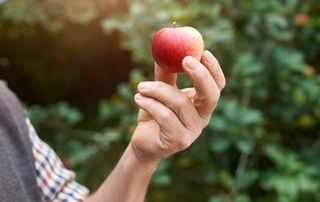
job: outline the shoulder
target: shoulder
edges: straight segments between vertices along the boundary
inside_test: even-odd
[[[16,96],[13,93],[8,87],[6,82],[2,80],[0,80],[0,102],[3,102],[9,97],[11,98]],[[4,103],[0,103],[2,104]]]
[[[5,81],[0,79],[0,87],[2,85],[6,85],[6,82]]]
[[[9,118],[7,117],[15,118],[25,119],[25,113],[21,104],[19,100],[15,94],[9,89],[5,81],[1,80],[0,81],[0,119]]]
[[[0,93],[5,92],[7,89],[8,91],[8,88],[6,82],[4,80],[0,80]]]
[[[12,97],[12,93],[7,86],[6,82],[2,80],[0,80],[0,110],[2,111],[7,108],[8,108],[8,104],[9,104],[11,103],[7,101],[8,99],[8,97]]]
[[[4,80],[0,80],[0,103],[3,104],[5,103],[3,102],[7,102],[7,104],[15,104],[20,103],[19,100],[15,94],[11,91],[7,85],[7,84]]]

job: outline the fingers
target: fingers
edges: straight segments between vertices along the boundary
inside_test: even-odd
[[[150,119],[151,117],[150,116],[146,111],[140,108],[138,114],[138,122],[151,120]]]
[[[199,132],[202,128],[199,122],[199,116],[197,110],[187,94],[186,94],[175,88],[163,82],[157,81],[155,82],[143,82],[138,85],[138,89],[140,93],[144,96],[149,97],[155,99],[175,112],[178,118],[187,129],[194,132]]]
[[[201,59],[201,61],[204,65],[209,71],[211,75],[216,82],[220,90],[223,90],[226,84],[226,80],[223,72],[221,68],[217,59],[207,50],[205,50]]]
[[[194,97],[196,93],[195,88],[184,88],[186,89],[181,89],[181,92],[185,93],[189,98],[192,102],[193,104]]]
[[[155,64],[155,80],[157,81],[161,81],[166,83],[172,86],[175,86],[176,88],[176,82],[177,74],[175,73],[168,72],[166,71],[162,68],[156,63]]]
[[[194,103],[201,117],[206,120],[209,120],[212,112],[216,106],[220,96],[220,90],[217,84],[211,75],[208,69],[201,64],[198,60],[190,56],[188,56],[183,59],[182,64],[183,68],[188,76],[192,81],[194,85],[196,92],[194,99]]]
[[[160,125],[161,129],[168,132],[172,132],[176,133],[178,131],[173,131],[171,130],[182,128],[184,128],[180,121],[177,117],[176,114],[167,107],[158,101],[152,98],[143,96],[139,93],[134,96],[135,101],[140,108],[145,111]]]

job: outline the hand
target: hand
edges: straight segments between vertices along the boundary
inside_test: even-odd
[[[190,56],[185,57],[182,63],[183,68],[188,77],[192,80],[194,87],[180,90],[176,88],[176,74],[164,72],[162,68],[155,64],[155,71],[156,81],[152,82],[143,82],[138,85],[138,89],[139,93],[135,95],[135,102],[140,108],[138,119],[138,125],[133,135],[131,142],[132,149],[137,158],[145,162],[158,162],[163,159],[172,154],[187,148],[198,138],[202,131],[207,125],[211,117],[213,111],[217,105],[221,91],[225,86],[226,81],[222,70],[217,60],[209,51],[205,51],[200,62]]]

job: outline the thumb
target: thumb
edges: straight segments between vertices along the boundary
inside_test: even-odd
[[[157,81],[161,81],[173,86],[176,87],[176,83],[177,75],[176,73],[169,72],[165,70],[166,69],[160,67],[156,62],[155,64],[155,80]]]

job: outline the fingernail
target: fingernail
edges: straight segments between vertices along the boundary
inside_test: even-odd
[[[205,51],[204,53],[204,57],[207,63],[213,63],[214,58],[212,54],[208,51]]]
[[[183,59],[183,63],[187,68],[191,69],[195,69],[199,66],[198,65],[196,61],[193,57],[189,56],[187,56]]]
[[[138,84],[138,88],[139,90],[143,90],[149,88],[151,84],[149,83],[151,82],[142,82]]]
[[[142,100],[143,99],[140,93],[137,93],[134,97],[135,100],[138,101]]]

